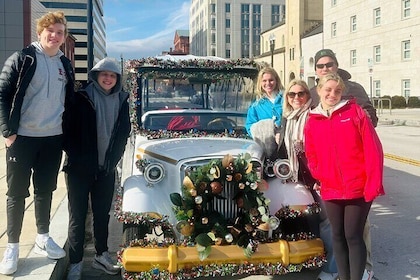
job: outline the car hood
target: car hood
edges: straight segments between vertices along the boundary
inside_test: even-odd
[[[227,154],[236,155],[246,153],[250,153],[252,157],[261,158],[263,151],[261,147],[252,140],[246,139],[231,138],[227,137],[223,138],[201,138],[183,138],[149,141],[137,144],[137,152],[149,158],[154,158],[175,164],[184,159],[202,157],[222,157]]]

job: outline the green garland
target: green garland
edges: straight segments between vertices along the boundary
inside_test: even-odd
[[[182,195],[178,193],[172,193],[170,196],[175,214],[178,221],[177,230],[188,239],[188,243],[195,243],[201,259],[205,259],[210,253],[211,245],[236,244],[244,248],[245,255],[250,256],[257,248],[259,241],[267,241],[267,235],[262,233],[267,230],[269,217],[268,200],[259,189],[259,180],[258,175],[252,168],[251,157],[248,153],[235,158],[228,154],[222,159],[213,160],[207,164],[198,168],[185,177],[182,188]],[[236,204],[241,210],[236,218],[228,222],[226,218],[220,213],[207,207],[215,199],[227,199],[221,196],[224,187],[234,187],[234,199]]]

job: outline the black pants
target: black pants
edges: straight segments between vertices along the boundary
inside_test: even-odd
[[[337,265],[340,280],[362,279],[366,263],[366,248],[363,237],[364,228],[366,221],[372,202],[365,202],[363,197],[358,199],[344,200],[334,200],[324,201],[328,217],[330,221],[332,230],[333,249],[335,258]]]
[[[6,149],[7,177],[8,188],[7,195],[7,234],[9,243],[18,243],[20,238],[25,208],[25,198],[30,196],[29,188],[31,176],[33,181],[34,191],[34,203],[37,233],[41,234],[49,232],[50,216],[52,193],[57,188],[57,179],[62,157],[62,135],[57,136],[45,137],[34,137],[18,136],[13,144]]]
[[[115,171],[108,174],[101,173],[96,175],[80,174],[69,170],[65,177],[67,185],[69,205],[68,204],[69,214],[69,224],[68,233],[69,253],[70,263],[77,263],[82,261],[84,249],[85,227],[85,223],[87,215],[89,199],[90,194],[93,219],[93,230],[96,253],[101,254],[108,250],[107,239],[108,241],[108,227],[110,215],[109,214],[113,198],[115,183]]]

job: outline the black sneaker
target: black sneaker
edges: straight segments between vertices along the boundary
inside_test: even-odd
[[[119,273],[120,269],[120,267],[114,263],[110,256],[109,252],[103,252],[102,255],[95,255],[92,265],[93,268],[102,270],[108,274],[113,275],[115,275]]]

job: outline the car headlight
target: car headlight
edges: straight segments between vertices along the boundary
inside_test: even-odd
[[[284,159],[279,159],[281,160],[276,160],[273,165],[273,171],[276,177],[281,179],[286,180],[290,178],[292,174],[289,161]]]
[[[151,163],[147,165],[144,170],[144,177],[146,181],[150,184],[155,184],[160,182],[164,178],[165,172],[163,165],[159,163]]]

